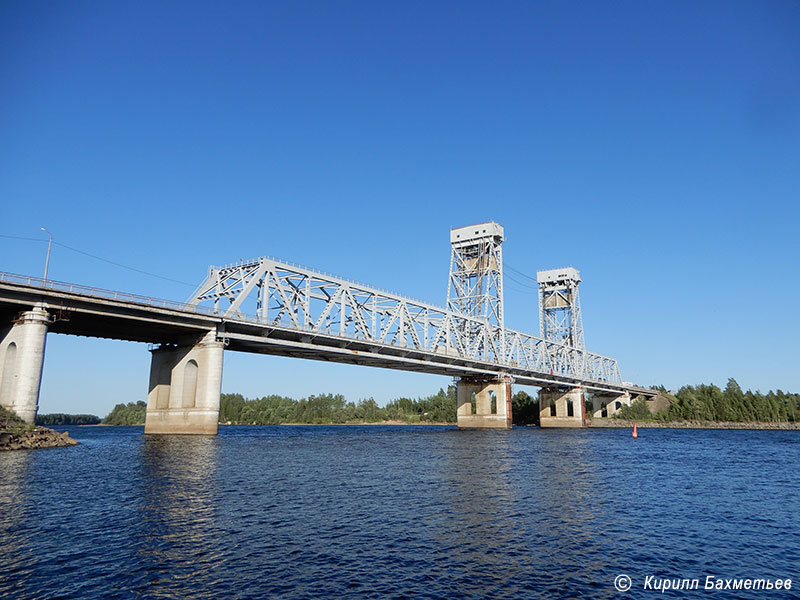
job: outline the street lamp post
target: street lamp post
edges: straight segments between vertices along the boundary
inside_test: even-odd
[[[51,233],[43,227],[39,228],[45,232],[49,235],[49,239],[47,252],[46,259],[44,274],[44,280],[47,281],[49,262],[51,249],[53,237]]]

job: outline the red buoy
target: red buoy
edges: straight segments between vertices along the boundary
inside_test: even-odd
[[[637,439],[638,438],[637,425],[635,421],[634,424],[632,433],[632,437],[635,439]]]

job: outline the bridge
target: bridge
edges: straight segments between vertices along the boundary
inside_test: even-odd
[[[615,360],[584,349],[578,292],[579,272],[571,268],[538,272],[541,338],[505,327],[503,311],[502,226],[492,222],[451,230],[451,260],[447,307],[440,307],[267,256],[209,269],[208,276],[186,303],[0,272],[0,402],[30,423],[36,416],[47,332],[152,343],[145,433],[217,433],[224,350],[286,356],[446,375],[457,379],[458,427],[507,428],[511,426],[511,383],[540,386],[541,426],[584,426],[586,399],[591,399],[593,412],[613,411],[638,394],[652,396],[655,392],[623,383]]]

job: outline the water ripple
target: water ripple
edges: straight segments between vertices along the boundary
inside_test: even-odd
[[[798,577],[800,514],[796,509],[800,452],[796,432],[649,430],[635,443],[626,431],[605,430],[480,432],[431,427],[224,427],[216,438],[142,436],[140,428],[71,428],[81,447],[57,450],[0,454],[0,597],[27,599],[250,598],[612,598],[614,576],[627,572],[635,581],[628,598],[648,598],[654,593],[641,590],[643,577]]]

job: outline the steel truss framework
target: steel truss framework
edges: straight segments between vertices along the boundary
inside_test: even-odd
[[[503,316],[503,307],[502,234],[498,224],[490,223],[500,231],[465,240],[454,240],[451,244],[451,259],[447,307],[450,311],[485,320],[492,324],[502,328],[504,323]],[[473,228],[463,228],[455,231],[467,230]],[[485,227],[486,223],[475,227]]]
[[[212,267],[207,278],[190,300],[189,304],[211,303],[215,313],[227,318],[254,321],[267,326],[287,328],[298,331],[339,336],[343,338],[492,363],[498,366],[498,374],[511,367],[545,375],[560,375],[587,381],[622,384],[616,360],[556,341],[546,340],[496,325],[481,317],[448,310],[269,257],[263,257],[222,267]]]
[[[537,272],[537,280],[539,284],[539,304],[540,334],[544,339],[564,343],[572,347],[585,348],[581,311],[578,286],[581,281],[579,271],[570,267],[563,269],[557,269]]]
[[[447,308],[450,313],[472,317],[458,322],[462,329],[459,336],[468,347],[475,346],[478,352],[488,341],[501,346],[504,340],[499,339],[504,326],[502,252],[503,230],[501,226],[492,222],[451,230],[451,250],[450,273],[448,283]],[[486,339],[486,332],[490,331],[490,339]]]

